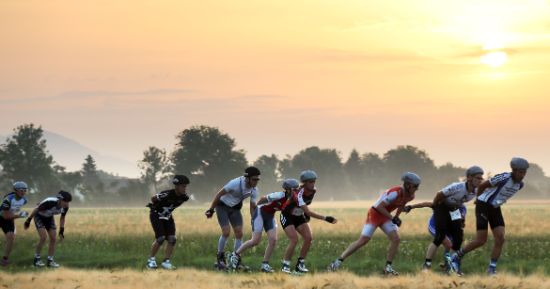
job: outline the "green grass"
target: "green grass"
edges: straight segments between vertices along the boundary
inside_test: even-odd
[[[127,269],[143,270],[153,236],[152,232],[147,236],[94,236],[87,234],[66,234],[66,240],[57,247],[56,259],[63,267],[82,269]],[[517,274],[550,273],[550,237],[516,237],[508,236],[506,245],[498,267],[499,271]],[[200,269],[212,269],[219,234],[201,234],[192,236],[180,233],[173,258],[173,263],[179,267],[190,267]],[[382,234],[377,233],[369,244],[345,261],[344,268],[359,275],[375,275],[380,273],[385,261],[388,241]],[[343,251],[349,243],[356,239],[356,234],[339,234],[329,235],[325,233],[317,235],[307,260],[308,266],[314,271],[324,271],[327,265]],[[432,239],[423,233],[419,235],[403,237],[398,255],[394,262],[396,269],[403,273],[415,273],[419,271],[424,258],[425,249]],[[11,258],[13,264],[6,270],[18,272],[39,270],[31,266],[37,235],[26,235],[17,239],[15,248]],[[467,255],[463,262],[464,273],[483,273],[488,263],[491,241],[485,246]],[[266,243],[265,238],[259,246],[243,253],[243,261],[257,271],[262,258]],[[270,262],[278,270],[284,249],[287,243],[286,237],[280,233],[278,245]],[[439,250],[434,268],[441,259],[442,249]],[[157,260],[162,259],[162,248],[157,256]],[[228,250],[233,246],[232,238],[227,246]],[[46,256],[47,243],[41,255]],[[298,254],[299,246],[294,255],[294,262]],[[465,238],[470,239],[472,235]]]

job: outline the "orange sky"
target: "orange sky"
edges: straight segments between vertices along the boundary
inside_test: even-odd
[[[0,134],[6,134],[21,123],[35,122],[50,130],[74,139],[98,151],[133,161],[140,158],[143,150],[150,145],[172,149],[177,132],[194,124],[216,125],[235,138],[251,160],[264,153],[293,154],[307,146],[336,147],[346,157],[351,149],[381,153],[398,145],[411,144],[427,150],[438,164],[448,161],[464,166],[476,163],[491,171],[504,170],[510,157],[520,154],[550,171],[550,120],[548,116],[550,67],[550,1],[418,1],[401,3],[382,1],[207,1],[8,1],[0,1]]]

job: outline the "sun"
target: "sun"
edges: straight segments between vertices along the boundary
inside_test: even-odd
[[[505,64],[508,60],[508,56],[506,52],[502,51],[490,51],[480,57],[480,59],[481,63],[482,63],[495,68],[500,67]]]

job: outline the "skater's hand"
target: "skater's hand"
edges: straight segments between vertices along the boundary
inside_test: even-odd
[[[214,214],[215,210],[211,208],[209,209],[205,212],[205,214],[208,219],[212,217]]]
[[[399,227],[400,227],[400,226],[402,222],[399,217],[395,217],[392,219],[392,223],[393,223]]]
[[[29,219],[27,219],[24,224],[24,229],[27,230],[30,226],[31,220]]]
[[[337,223],[337,219],[331,216],[327,216],[323,219],[326,221],[330,223],[335,224]]]
[[[411,205],[408,205],[403,208],[403,212],[408,213],[413,209]]]
[[[58,234],[61,242],[62,241],[64,240],[64,227],[61,227]]]

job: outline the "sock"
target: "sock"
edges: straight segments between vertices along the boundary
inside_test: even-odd
[[[290,261],[288,260],[283,260],[283,265],[291,266],[290,265]]]
[[[148,259],[151,261],[155,261],[155,257],[153,256]]]
[[[47,256],[47,260],[49,261],[53,261],[53,256]]]
[[[391,266],[392,265],[392,261],[388,261],[387,260],[386,265],[390,265]]]
[[[221,236],[220,237],[218,243],[218,254],[224,252],[224,249],[226,245],[227,240],[223,235]]]
[[[304,258],[300,257],[299,257],[297,261],[298,263],[302,263],[305,262]]]
[[[242,239],[235,239],[234,248],[235,253],[241,246],[242,244]]]
[[[425,259],[425,264],[429,266],[431,266],[432,262],[432,259]]]
[[[495,267],[496,268],[498,260],[499,259],[491,259],[489,266],[491,267]]]
[[[168,263],[170,259],[169,258],[165,258],[163,261],[163,262],[167,262],[168,260]]]
[[[343,263],[345,261],[343,260],[345,259],[341,258],[336,259]]]
[[[37,253],[35,253],[35,258],[40,259],[41,257],[41,255]]]

